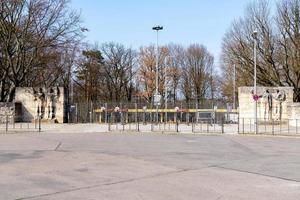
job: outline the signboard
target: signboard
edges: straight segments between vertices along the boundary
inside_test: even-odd
[[[160,106],[161,104],[161,95],[154,95],[154,105],[156,106]]]
[[[254,101],[258,101],[260,97],[261,96],[256,95],[255,93],[252,97]]]

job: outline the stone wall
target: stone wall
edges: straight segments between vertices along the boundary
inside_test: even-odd
[[[293,102],[293,87],[257,87],[257,94],[260,98],[257,102],[257,116],[259,120],[279,120],[281,115],[281,119],[287,119],[291,118],[291,112],[289,107]],[[242,118],[254,119],[255,107],[255,101],[253,100],[253,96],[252,92],[254,87],[240,87],[238,91],[239,99],[239,117]],[[277,90],[282,94],[284,94],[285,97],[283,101],[276,100]],[[269,103],[265,97],[266,91],[267,89],[271,97],[271,103]]]
[[[289,115],[289,124],[292,126],[296,126],[296,124],[299,128],[300,124],[300,104],[299,102],[296,102],[292,103],[288,105]]]
[[[14,107],[14,103],[12,103],[0,102],[0,123],[6,123],[7,117],[5,116],[8,116],[8,120],[11,124],[13,122],[14,118],[14,112],[15,108]]]
[[[61,87],[43,88],[21,87],[23,88],[18,87],[16,90],[15,99],[15,103],[21,105],[21,111],[17,111],[21,114],[22,121],[26,122],[30,122],[37,118],[38,116],[41,117],[42,121],[46,121],[58,123],[64,123],[64,89]]]

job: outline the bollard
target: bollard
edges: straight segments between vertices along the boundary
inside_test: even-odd
[[[176,121],[176,131],[178,134],[179,130],[179,124],[177,119]]]

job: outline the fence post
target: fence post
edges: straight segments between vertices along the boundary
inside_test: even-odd
[[[178,128],[179,124],[178,122],[179,120],[177,118],[176,123],[176,132],[178,133],[179,132]]]
[[[35,117],[34,121],[35,125],[35,129],[37,129],[37,117]]]
[[[15,129],[15,119],[16,119],[15,115],[13,115],[13,129]]]
[[[41,117],[39,117],[38,120],[39,125],[38,130],[40,133],[41,131]]]
[[[265,134],[267,133],[266,124],[267,126],[266,122],[267,124],[266,119],[265,117],[264,121],[265,125]]]
[[[139,132],[140,131],[139,122],[139,117],[137,117],[137,131]]]
[[[151,111],[150,115],[151,127],[151,132],[155,131],[154,130],[153,119],[152,112],[152,108]]]
[[[243,135],[245,133],[244,130],[244,117],[242,121],[243,123],[243,127],[242,125],[243,131]]]
[[[192,133],[194,133],[195,132],[194,127],[194,121],[192,117],[191,121],[192,125]]]
[[[107,109],[107,103],[105,103],[105,123],[108,123],[108,119],[107,116],[108,118],[107,114],[108,110],[107,111],[108,107]]]
[[[111,122],[110,124],[111,120],[107,121],[109,120],[107,118],[106,123],[108,126],[108,130],[110,133],[111,129]]]
[[[224,121],[225,121],[224,117],[222,117],[221,124],[221,131],[223,135],[224,133]]]
[[[272,119],[272,135],[276,134],[274,132],[274,119]]]
[[[298,134],[298,119],[296,119],[296,134]]]
[[[203,124],[201,119],[200,121],[200,131],[203,132],[203,129],[202,124]],[[196,121],[196,123],[197,123],[197,122]]]
[[[240,124],[239,115],[237,119],[238,125],[238,135],[240,132]]]
[[[77,124],[78,122],[78,103],[76,103],[75,106],[76,110],[75,108],[76,122]]]
[[[8,115],[6,113],[6,132],[8,132]]]
[[[282,119],[280,119],[280,135],[282,132]]]
[[[290,119],[288,119],[288,135],[290,132]]]
[[[207,121],[207,133],[209,133],[209,121]]]

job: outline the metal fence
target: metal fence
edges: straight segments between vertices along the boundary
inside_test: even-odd
[[[6,116],[1,116],[0,125],[0,133],[13,133],[36,132],[41,132],[42,125],[40,117],[34,120],[31,122],[15,122],[15,116],[13,115],[4,115]]]
[[[191,121],[192,116],[188,114],[185,114],[187,110],[200,110],[200,108],[203,110],[207,110],[207,113],[211,113],[211,109],[214,107],[210,100],[202,103],[199,103],[195,101],[188,102],[182,101],[174,102],[170,102],[166,105],[164,104],[160,106],[158,110],[156,108],[153,104],[143,101],[138,101],[136,102],[123,102],[119,103],[113,102],[95,102],[85,103],[81,102],[75,103],[69,106],[67,114],[68,122],[73,123],[95,123],[99,122],[99,118],[104,119],[104,112],[114,113],[115,108],[119,108],[121,113],[125,113],[129,111],[129,119],[133,116],[135,112],[134,110],[138,110],[137,113],[144,113],[145,110],[144,119],[148,121],[153,121],[153,118],[157,119],[157,111],[159,114],[159,119],[163,119],[163,114],[159,110],[163,109],[168,111],[169,114],[168,119],[172,120],[174,118],[173,114],[175,107],[184,112],[180,112],[181,120],[187,121],[189,116]],[[217,102],[218,108],[224,108],[227,106],[221,102]]]
[[[258,119],[257,122],[257,131],[256,133],[255,120],[254,118],[241,118],[237,121],[239,121],[238,126],[238,133],[243,134],[255,134],[253,133],[260,134],[281,135],[295,135],[300,134],[300,119],[286,119],[276,120]]]
[[[139,132],[161,132],[184,133],[224,133],[225,117],[213,118],[195,118],[196,112],[187,118],[179,113],[176,113],[172,115],[170,113],[170,121],[169,118],[164,118],[162,116],[158,116],[159,120],[155,120],[155,117],[148,113],[150,116],[147,117],[151,120],[144,119],[146,118],[145,113],[140,116],[138,112],[131,118],[121,113],[118,113],[118,116],[113,116],[111,113],[106,115],[105,123],[108,131],[113,131],[132,132],[130,131]],[[165,121],[164,119],[169,119]]]

